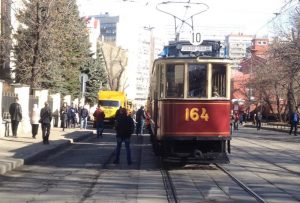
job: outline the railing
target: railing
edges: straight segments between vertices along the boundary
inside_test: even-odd
[[[2,119],[10,119],[9,108],[10,104],[14,102],[15,102],[16,97],[17,99],[17,94],[16,94],[9,92],[3,92],[2,95]]]

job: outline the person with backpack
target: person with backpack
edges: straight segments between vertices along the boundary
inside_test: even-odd
[[[94,117],[95,123],[97,134],[97,138],[102,137],[103,137],[102,132],[103,134],[104,128],[104,122],[105,114],[103,110],[101,109],[101,105],[98,105],[98,107],[94,113],[93,115]]]
[[[297,127],[299,126],[297,126],[299,123],[299,116],[297,112],[296,111],[292,113],[291,112],[290,118],[290,122],[291,126],[289,134],[291,135],[294,128],[294,136],[297,136]]]

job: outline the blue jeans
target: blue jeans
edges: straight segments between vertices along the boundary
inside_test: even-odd
[[[119,159],[121,150],[122,142],[125,142],[126,153],[127,157],[127,163],[130,164],[131,164],[132,161],[131,160],[130,142],[130,138],[125,138],[117,137],[117,142],[116,153],[116,157],[115,161],[118,162],[119,162]]]
[[[83,118],[81,118],[81,126],[79,127],[86,129],[87,127],[87,117]]]
[[[143,134],[144,122],[144,120],[140,120],[142,121],[138,121],[136,125],[136,134],[138,135],[139,134]]]

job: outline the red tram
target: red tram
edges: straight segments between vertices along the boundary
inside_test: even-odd
[[[213,41],[207,41],[197,48],[199,52],[189,51],[194,49],[191,44],[180,42],[175,42],[165,48],[167,54],[165,56],[155,60],[152,68],[148,107],[152,120],[151,124],[153,147],[156,153],[162,156],[163,160],[167,162],[200,163],[228,163],[227,151],[230,153],[230,142],[231,138],[230,129],[230,89],[231,61],[228,59],[217,57],[220,47],[219,42]]]

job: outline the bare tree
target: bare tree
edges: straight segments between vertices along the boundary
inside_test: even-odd
[[[119,91],[123,90],[125,85],[124,82],[125,80],[126,82],[126,78],[124,78],[124,72],[126,68],[128,61],[128,59],[126,51],[120,47],[117,47],[111,44],[107,43],[103,43],[101,47],[102,47],[103,54],[106,66],[105,65],[106,69],[108,78],[108,84],[111,90]]]

